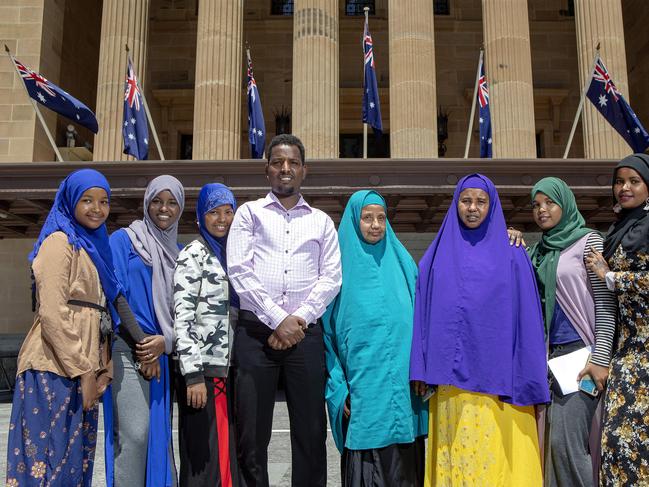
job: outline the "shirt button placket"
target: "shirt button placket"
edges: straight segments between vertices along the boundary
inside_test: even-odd
[[[290,228],[290,213],[286,211],[285,218],[286,225],[285,228],[284,253],[283,264],[284,272],[282,290],[282,302],[285,306],[287,303],[287,297],[288,280],[289,252]]]

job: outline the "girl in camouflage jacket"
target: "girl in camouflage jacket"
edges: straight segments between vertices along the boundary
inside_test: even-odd
[[[232,431],[227,378],[230,360],[232,330],[231,317],[239,304],[228,283],[225,256],[225,244],[236,206],[234,195],[225,185],[215,183],[204,186],[200,191],[197,206],[197,215],[200,237],[186,246],[178,256],[174,278],[174,287],[176,350],[180,372],[176,375],[179,412],[180,486],[189,486],[236,485],[235,465],[236,461]]]

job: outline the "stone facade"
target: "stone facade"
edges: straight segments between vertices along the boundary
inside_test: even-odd
[[[35,70],[49,71],[57,75],[49,77],[54,83],[58,82],[58,74],[60,70],[60,56],[63,18],[62,9],[63,2],[15,0],[3,2],[0,8],[0,39],[19,60]],[[48,142],[42,129],[37,123],[35,115],[12,65],[3,53],[4,59],[0,66],[0,162],[41,160],[46,159],[52,160],[52,151],[48,149]],[[54,129],[56,122],[56,115],[43,109],[45,120],[50,129]]]
[[[581,91],[580,73],[586,60],[580,61],[579,49],[595,35],[602,35],[603,49],[602,54],[615,80],[645,124],[649,124],[649,96],[644,88],[649,57],[649,37],[645,28],[649,13],[642,0],[616,1],[618,16],[606,33],[596,34],[578,27],[589,23],[588,15],[580,25],[579,8],[584,0],[576,0],[577,17],[570,14],[567,0],[530,0],[520,13],[522,19],[527,13],[531,59],[533,108],[528,93],[525,111],[533,110],[533,123],[527,123],[526,156],[556,157],[562,155]],[[99,60],[102,47],[102,19],[108,21],[98,2],[78,0],[6,0],[0,8],[0,38],[19,59],[59,84],[97,111],[102,131],[98,137],[79,127],[80,141],[96,146],[95,159],[120,159],[118,121],[121,102],[113,100],[108,118],[102,94],[107,85]],[[143,36],[146,54],[137,56],[147,68],[140,75],[167,159],[184,158],[183,149],[194,131],[198,6],[198,0],[149,0],[148,16],[143,9],[138,34],[132,16],[114,15],[130,34]],[[499,114],[505,106],[504,120],[512,109],[512,96],[498,93],[509,81],[503,85],[497,46],[482,33],[491,31],[485,23],[481,0],[450,0],[450,15],[434,15],[434,68],[428,68],[437,100],[420,100],[421,111],[433,114],[438,107],[448,114],[447,158],[463,155],[479,47],[486,42],[494,116],[494,128],[503,127]],[[270,0],[249,0],[243,5],[241,43],[250,47],[269,137],[275,133],[275,114],[285,109],[301,124],[293,81],[303,70],[294,58],[294,16],[271,15]],[[338,100],[328,95],[327,106],[334,102],[338,109],[318,109],[331,129],[343,134],[361,134],[360,107],[362,72],[360,41],[364,18],[345,15],[345,1],[339,0],[337,22],[338,74]],[[53,154],[11,67],[7,61],[0,63],[0,161],[53,160]],[[404,8],[405,3],[377,0],[370,20],[385,132],[391,134],[390,96],[397,96],[398,87],[390,84],[389,8]],[[227,62],[240,67],[228,98],[237,104],[238,130],[227,128],[228,156],[248,158],[244,50],[237,47]],[[111,98],[118,97],[124,72],[121,39],[113,42],[106,58],[119,61],[111,71],[120,75],[111,82]],[[42,110],[59,146],[63,145],[66,120]],[[584,156],[583,130],[579,127],[569,157]],[[130,0],[105,0],[104,10],[119,12]],[[494,21],[494,36],[506,43],[507,36]],[[399,117],[404,103],[392,103],[392,118]],[[477,130],[474,131],[470,156],[477,156]],[[337,144],[328,143],[335,149],[315,153],[334,157]],[[102,149],[102,141],[111,133],[110,150]],[[402,18],[405,11],[392,15],[398,29]],[[240,143],[232,145],[231,134],[239,132]],[[391,76],[399,82],[404,72],[400,68]],[[210,134],[225,133],[217,127],[206,128]],[[627,64],[619,57],[620,47],[626,54]],[[433,129],[437,122],[433,116],[428,127]],[[323,55],[313,49],[313,60]],[[505,150],[502,155],[524,154]],[[597,133],[601,130],[587,126],[586,130]],[[238,61],[231,57],[241,50]],[[587,105],[586,117],[593,118]],[[209,152],[199,157],[212,158]]]
[[[0,262],[4,285],[0,287],[0,302],[2,306],[2,313],[0,313],[0,334],[7,333],[25,333],[31,325],[32,316],[31,307],[31,279],[27,257],[34,244],[34,239],[5,239],[0,241]]]
[[[629,82],[629,89],[632,96],[632,103],[634,107],[640,107],[636,111],[640,109],[645,121],[649,108],[649,90],[647,90],[647,79],[649,79],[649,63],[647,59],[649,51],[649,30],[647,26],[649,22],[649,9],[643,0],[625,0],[623,9],[624,31],[626,41],[626,59]]]

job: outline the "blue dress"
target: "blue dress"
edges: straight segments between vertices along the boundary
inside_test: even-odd
[[[171,457],[170,380],[168,357],[164,354],[159,358],[161,371],[160,382],[154,379],[150,381],[150,408],[146,474],[146,487],[172,486],[173,482],[173,461]],[[125,296],[140,327],[147,334],[162,334],[155,315],[152,287],[152,268],[146,264],[135,251],[125,230],[121,229],[111,234],[110,241],[116,275],[125,291]],[[107,485],[113,485],[114,475],[114,445],[112,387],[103,397],[106,441],[106,477]]]

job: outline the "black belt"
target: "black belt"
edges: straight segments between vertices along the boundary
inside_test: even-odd
[[[84,301],[80,300],[71,299],[66,303],[69,305],[74,305],[82,307],[94,309],[100,311],[100,318],[99,325],[102,341],[103,342],[105,338],[111,336],[113,332],[113,324],[110,316],[107,309],[100,305],[93,302]]]
[[[80,300],[70,299],[66,304],[95,309],[101,312],[107,312],[106,308],[102,306],[92,302],[89,302]]]
[[[241,309],[238,314],[238,319],[259,324],[267,326],[264,322],[260,320],[256,314],[248,310]],[[312,327],[316,324],[321,324],[321,320],[319,318],[316,323],[312,323],[308,324],[308,327]]]

